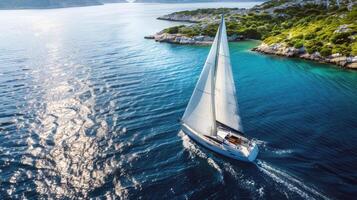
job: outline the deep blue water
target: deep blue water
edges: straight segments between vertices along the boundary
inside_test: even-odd
[[[198,146],[181,133],[177,119],[182,116],[210,47],[172,45],[156,43],[142,37],[178,23],[154,20],[158,16],[187,8],[231,6],[249,7],[253,4],[120,4],[82,8],[50,10],[0,11],[0,199],[15,198],[74,198],[165,199],[352,199],[357,192],[357,72],[339,69],[331,66],[295,59],[289,59],[263,55],[248,50],[259,43],[252,41],[229,44],[230,48],[241,116],[245,133],[255,139],[261,151],[255,164],[249,164],[225,158]]]

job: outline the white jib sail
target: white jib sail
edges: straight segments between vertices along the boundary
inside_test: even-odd
[[[230,56],[227,37],[225,23],[223,18],[221,24],[221,25],[220,44],[218,55],[218,60],[216,68],[216,72],[215,93],[215,102],[216,120],[221,123],[232,128],[242,132],[242,128],[239,115],[238,114],[238,110],[236,96],[236,91],[232,71],[230,60]]]
[[[209,135],[214,135],[216,131],[215,129],[216,125],[214,113],[214,93],[213,89],[214,83],[214,79],[217,49],[218,41],[217,35],[212,45],[204,66],[192,95],[182,118],[183,123],[191,128],[200,134]]]

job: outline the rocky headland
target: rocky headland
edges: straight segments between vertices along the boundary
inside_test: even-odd
[[[145,35],[145,39],[153,39],[157,42],[163,42],[175,44],[192,45],[211,45],[215,37],[199,35],[201,36],[194,36],[190,37],[183,34],[171,34],[163,32],[160,32],[154,35],[146,36]],[[241,36],[237,35],[233,35],[228,37],[228,40],[232,42],[244,40],[245,39]]]
[[[333,64],[341,67],[344,68],[354,69],[357,70],[357,56],[345,56],[339,53],[332,54],[328,56],[323,56],[318,52],[316,52],[309,54],[304,47],[297,48],[293,47],[286,46],[285,44],[281,43],[269,45],[264,43],[263,43],[258,46],[252,49],[254,51],[266,54],[288,57],[297,57],[302,59],[316,61],[316,62]]]

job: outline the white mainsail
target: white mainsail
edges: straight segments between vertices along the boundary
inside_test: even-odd
[[[210,50],[209,54],[193,93],[187,107],[182,119],[183,123],[198,133],[206,135],[216,135],[216,120],[221,123],[234,129],[241,131],[240,119],[237,113],[237,103],[235,95],[235,87],[231,68],[226,30],[223,16],[222,21]]]
[[[222,17],[221,27],[220,44],[218,55],[218,60],[216,68],[216,72],[215,79],[216,77],[215,86],[215,100],[216,120],[221,123],[225,125],[241,132],[243,131],[238,113],[238,110],[236,96],[236,91],[231,67],[230,56],[227,37],[225,23]]]

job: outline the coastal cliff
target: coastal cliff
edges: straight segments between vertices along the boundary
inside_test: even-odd
[[[163,20],[190,22],[191,24],[172,27],[163,30],[151,36],[145,37],[148,39],[154,39],[159,42],[168,42],[168,43],[201,45],[208,44],[212,41],[218,26],[220,15],[225,14],[227,33],[230,41],[237,41],[247,39],[255,39],[262,40],[262,44],[252,50],[264,53],[282,56],[295,57],[326,63],[331,63],[346,68],[357,69],[356,63],[357,49],[357,6],[355,1],[342,0],[331,2],[327,4],[326,1],[314,0],[271,0],[250,9],[218,8],[220,9],[201,9],[190,11],[183,11],[173,13],[157,18]]]

